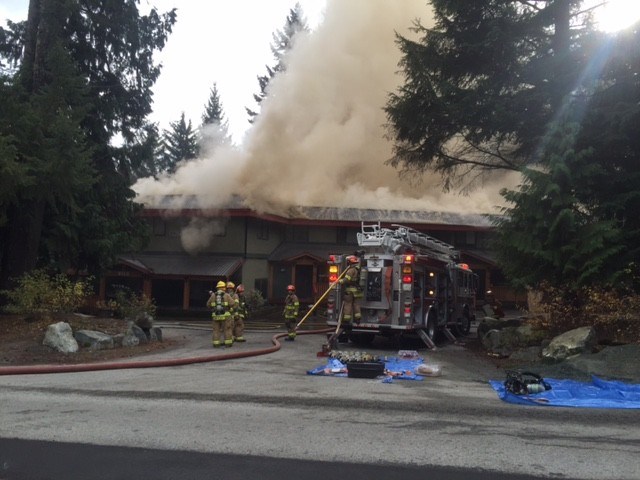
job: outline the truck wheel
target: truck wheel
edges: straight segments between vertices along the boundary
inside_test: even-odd
[[[462,316],[455,325],[455,329],[458,336],[465,336],[469,333],[471,325],[471,321],[469,313],[466,309]]]
[[[432,312],[428,312],[426,320],[426,325],[424,330],[428,337],[434,342],[436,334],[437,331],[435,314]]]

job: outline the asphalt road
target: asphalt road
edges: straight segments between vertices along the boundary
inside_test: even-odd
[[[488,379],[503,379],[503,372],[457,345],[445,345],[435,352],[421,351],[428,361],[441,365],[443,375],[418,381],[398,380],[386,384],[378,380],[310,376],[305,373],[326,361],[315,356],[325,339],[324,335],[304,335],[269,355],[173,367],[0,377],[0,480],[27,478],[139,478],[141,468],[150,470],[149,478],[306,478],[343,475],[347,478],[442,478],[528,478],[639,479],[640,434],[636,428],[639,411],[516,406],[502,402],[488,384]],[[212,354],[209,331],[164,328],[164,336],[182,336],[187,344],[172,355],[192,356]],[[275,331],[248,332],[248,343],[225,351],[268,347]],[[395,346],[382,343],[365,350],[373,354],[394,355]],[[82,476],[71,475],[75,468]]]

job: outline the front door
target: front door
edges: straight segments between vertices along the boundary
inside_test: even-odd
[[[295,265],[295,283],[297,295],[299,299],[308,301],[313,299],[313,265]]]

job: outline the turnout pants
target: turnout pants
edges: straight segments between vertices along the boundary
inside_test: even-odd
[[[343,317],[342,319],[344,323],[351,323],[354,319],[356,323],[359,323],[361,319],[361,311],[359,299],[351,292],[346,292],[343,298],[344,304],[343,313]]]
[[[233,334],[235,341],[237,341],[241,342],[245,341],[244,334],[244,317],[237,315],[235,319],[233,330]]]
[[[213,316],[212,323],[213,334],[212,343],[214,347],[218,347],[222,345],[229,346],[233,345],[233,318],[229,315],[224,316]]]

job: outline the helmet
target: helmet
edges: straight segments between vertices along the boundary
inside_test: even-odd
[[[237,292],[241,293],[244,292],[244,287],[241,283],[237,288]]]
[[[288,285],[287,287],[287,291],[295,291],[295,286],[293,285]]]
[[[349,264],[354,264],[359,262],[359,261],[358,257],[354,255],[349,255],[351,256],[347,256],[346,259]]]
[[[217,289],[224,289],[226,287],[226,283],[223,281],[219,281],[216,286]]]
[[[235,289],[235,284],[233,282],[229,281],[228,283],[227,281],[226,288],[229,289]]]

